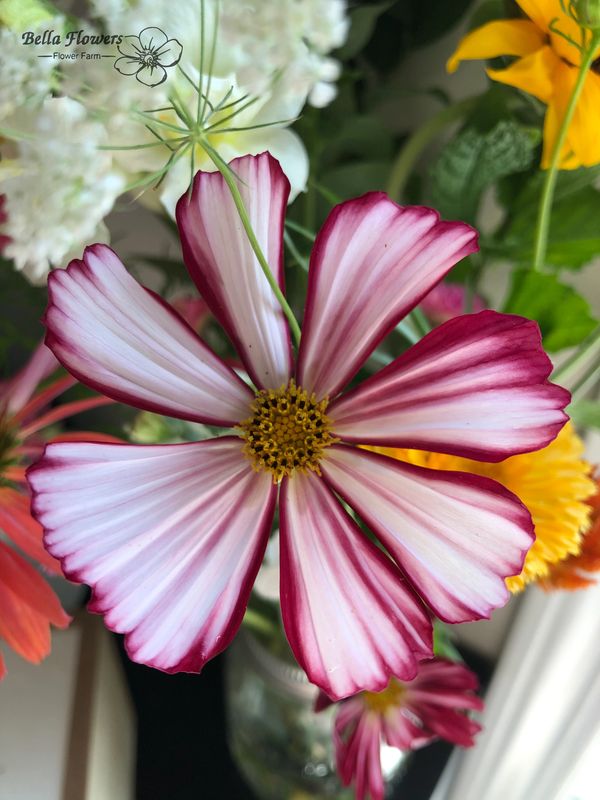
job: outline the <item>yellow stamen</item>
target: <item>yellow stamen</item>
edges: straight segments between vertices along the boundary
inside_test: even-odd
[[[406,687],[393,678],[386,689],[378,693],[366,692],[363,693],[363,698],[366,705],[369,709],[383,715],[389,708],[401,705],[402,699],[406,691]]]
[[[277,483],[297,470],[304,472],[309,469],[320,475],[319,463],[325,448],[338,441],[330,432],[331,422],[325,413],[328,403],[328,398],[318,401],[314,393],[310,395],[292,380],[277,390],[260,390],[252,404],[252,416],[240,423],[240,435],[245,441],[244,454],[251,459],[255,471],[266,470],[273,472],[273,481]]]

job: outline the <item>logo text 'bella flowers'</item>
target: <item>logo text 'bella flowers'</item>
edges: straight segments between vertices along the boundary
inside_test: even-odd
[[[25,31],[21,36],[23,45],[64,45],[65,47],[87,45],[120,45],[124,37],[121,35],[97,34],[86,34],[84,30],[70,31],[63,36],[52,29],[35,34],[33,31]]]

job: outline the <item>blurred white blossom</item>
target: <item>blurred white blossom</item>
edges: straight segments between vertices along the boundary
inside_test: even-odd
[[[124,188],[124,177],[113,168],[111,155],[97,148],[106,141],[103,125],[89,119],[86,109],[75,100],[64,97],[46,99],[37,113],[26,112],[15,116],[15,126],[24,137],[12,143],[14,157],[5,162],[0,170],[0,193],[5,196],[6,221],[2,224],[0,233],[11,238],[3,252],[34,283],[44,282],[51,267],[65,267],[71,257],[80,256],[85,244],[107,238],[102,221]]]
[[[36,107],[50,94],[54,69],[52,59],[39,58],[34,48],[22,46],[20,34],[8,28],[1,28],[0,35],[1,69],[0,74],[0,122],[4,123],[6,119],[25,106]]]

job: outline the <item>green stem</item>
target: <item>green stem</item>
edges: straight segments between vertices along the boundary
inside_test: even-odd
[[[542,271],[546,255],[553,199],[558,175],[560,158],[570,125],[589,70],[594,59],[596,49],[600,40],[600,32],[593,32],[587,49],[583,51],[581,64],[575,85],[567,106],[552,153],[542,190],[535,234],[534,254],[531,268],[536,271]]]
[[[447,125],[464,117],[475,105],[479,98],[475,97],[466,99],[455,104],[446,107],[415,131],[407,140],[401,149],[392,166],[387,188],[387,192],[393,200],[400,201],[406,183],[411,173],[415,163],[425,148]]]
[[[274,623],[255,610],[248,607],[246,610],[243,620],[243,624],[247,625],[253,631],[271,636],[275,636],[278,632]]]
[[[558,368],[553,371],[552,378],[553,381],[563,381],[572,374],[586,361],[590,354],[600,342],[600,326],[598,326],[581,344],[575,353],[574,353]]]
[[[218,153],[203,137],[200,143],[207,153],[223,177],[230,191],[247,236],[263,272],[283,311],[288,320],[296,345],[299,346],[301,334],[300,327],[293,312],[274,277],[254,232],[242,197],[237,185],[233,172],[223,160]]]

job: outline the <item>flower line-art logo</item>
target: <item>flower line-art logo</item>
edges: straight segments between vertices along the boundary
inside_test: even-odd
[[[117,47],[122,56],[117,58],[114,65],[115,69],[124,75],[134,75],[139,82],[151,87],[156,86],[164,82],[167,76],[166,69],[176,65],[180,60],[182,53],[182,45],[175,39],[169,39],[161,28],[147,27],[137,36],[132,35],[123,37],[123,41]]]

